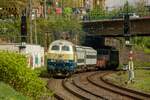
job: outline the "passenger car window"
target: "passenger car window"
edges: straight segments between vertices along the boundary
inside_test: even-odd
[[[62,46],[62,51],[70,51],[69,46]]]
[[[52,46],[51,50],[59,50],[60,49],[58,45],[53,45],[55,46]]]

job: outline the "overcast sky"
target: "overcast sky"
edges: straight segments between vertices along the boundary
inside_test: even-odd
[[[116,7],[123,6],[126,1],[127,0],[106,0],[105,4],[106,6],[107,7],[109,8],[107,9],[111,9]],[[134,4],[139,1],[141,0],[129,0],[127,1],[131,4]],[[150,0],[148,0],[147,1],[150,5]]]

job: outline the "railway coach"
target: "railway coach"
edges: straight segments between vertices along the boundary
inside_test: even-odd
[[[81,71],[84,70],[90,69],[96,65],[97,59],[97,51],[90,47],[80,46],[73,44],[73,43],[66,40],[56,40],[50,44],[49,49],[47,53],[47,68],[48,72],[53,74],[54,75],[63,75],[67,76],[70,75],[75,72],[81,70]]]
[[[97,49],[97,65],[96,65],[98,69],[105,69],[114,70],[118,67],[119,63],[119,51],[114,48],[107,46],[104,47],[99,49]]]

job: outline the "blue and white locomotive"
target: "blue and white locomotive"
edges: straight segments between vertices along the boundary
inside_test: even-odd
[[[73,43],[66,40],[56,40],[50,44],[49,49],[47,53],[47,68],[48,72],[52,73],[54,75],[70,75],[72,73],[77,71],[78,70],[85,70],[90,69],[96,65],[97,59],[97,51],[90,47],[80,46],[73,44]]]

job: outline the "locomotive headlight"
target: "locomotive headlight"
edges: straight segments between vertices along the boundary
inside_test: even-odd
[[[52,59],[51,58],[51,62],[56,62],[56,60]]]
[[[69,60],[64,60],[64,62],[69,63]]]
[[[66,60],[67,63],[69,63],[69,60]]]

